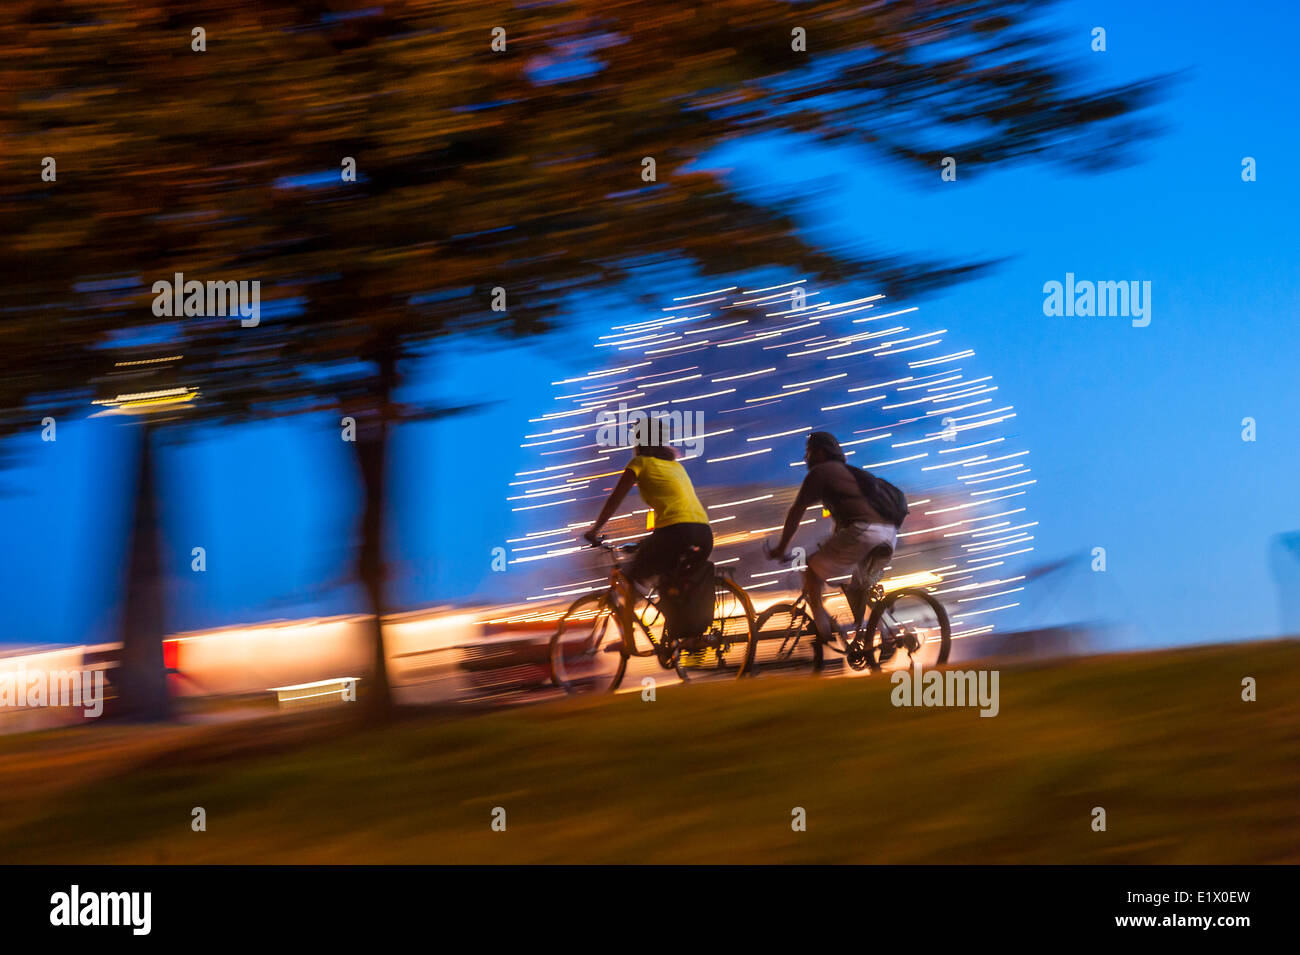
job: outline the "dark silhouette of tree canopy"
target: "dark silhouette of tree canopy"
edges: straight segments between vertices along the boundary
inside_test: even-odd
[[[379,618],[385,608],[383,557],[387,436],[402,419],[448,410],[399,408],[393,397],[410,347],[450,333],[529,334],[546,330],[574,290],[632,280],[647,262],[683,259],[710,276],[779,264],[828,282],[859,276],[895,294],[960,279],[980,263],[935,263],[880,249],[868,253],[815,247],[789,215],[741,196],[720,171],[698,168],[700,157],[733,138],[781,130],[851,144],[937,179],[941,156],[955,156],[965,173],[1030,155],[1087,166],[1120,159],[1154,83],[1096,89],[1063,62],[1031,16],[1041,5],[1001,0],[788,3],[727,0],[645,4],[594,0],[529,5],[459,0],[284,2],[277,0],[91,0],[60,3],[14,0],[0,8],[0,87],[8,91],[0,118],[0,207],[9,232],[0,273],[0,434],[38,429],[41,417],[83,409],[128,345],[135,356],[142,341],[184,356],[170,371],[200,396],[167,426],[197,419],[231,422],[329,407],[356,419],[364,501],[358,573],[374,610],[378,707],[388,703]],[[232,317],[158,318],[152,313],[152,283],[178,272],[197,280],[260,280],[263,307],[295,301],[247,329]],[[44,156],[57,161],[57,181],[40,179]],[[339,175],[345,156],[356,160],[356,182]],[[492,310],[493,288],[505,289],[506,310]],[[646,157],[656,160],[656,181],[641,178]],[[196,27],[205,30],[206,51],[193,50]],[[806,51],[793,49],[795,28],[806,32]],[[497,26],[505,30],[505,51],[492,49]]]

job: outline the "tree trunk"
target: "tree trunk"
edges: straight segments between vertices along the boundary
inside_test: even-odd
[[[116,712],[124,718],[142,721],[165,721],[172,717],[172,708],[165,672],[162,644],[165,635],[163,585],[161,570],[160,537],[156,489],[156,460],[154,427],[146,421],[139,425],[138,464],[130,546],[126,597],[122,622],[122,653],[117,675],[118,693]]]
[[[372,619],[372,672],[370,684],[363,696],[363,705],[369,718],[383,720],[392,714],[393,704],[388,678],[382,619],[387,609],[385,556],[386,540],[385,516],[388,446],[392,416],[391,402],[396,380],[397,352],[396,342],[385,338],[379,345],[375,357],[378,367],[378,407],[374,415],[360,422],[356,442],[364,495],[358,575],[367,595]]]

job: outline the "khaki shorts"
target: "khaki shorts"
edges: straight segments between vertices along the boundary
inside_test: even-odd
[[[824,540],[808,561],[808,568],[824,581],[852,573],[854,586],[869,589],[879,581],[897,546],[897,530],[892,524],[878,523],[853,523],[838,527],[831,536]],[[877,552],[877,548],[888,548],[887,552]]]

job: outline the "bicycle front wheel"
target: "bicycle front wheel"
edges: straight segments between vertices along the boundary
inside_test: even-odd
[[[550,674],[553,684],[571,694],[614,691],[620,684],[626,669],[628,658],[619,621],[606,593],[592,593],[581,597],[572,604],[561,619],[550,642],[549,651]]]
[[[951,646],[951,630],[948,616],[941,602],[927,591],[917,588],[904,588],[889,593],[873,607],[865,632],[871,636],[870,662],[874,669],[881,669],[892,661],[904,666],[911,666],[918,662],[925,666],[937,666],[947,662]]]
[[[821,672],[823,662],[823,647],[817,636],[813,620],[802,606],[788,603],[778,603],[769,607],[758,616],[755,627],[756,638],[751,645],[751,662],[747,672],[753,675],[783,670],[810,669],[815,673]]]

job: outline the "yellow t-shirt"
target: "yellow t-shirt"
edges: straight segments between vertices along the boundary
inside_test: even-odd
[[[697,497],[692,484],[684,468],[680,463],[642,455],[634,457],[628,466],[637,478],[637,484],[641,497],[653,509],[656,528],[683,523],[708,523],[707,513]]]

